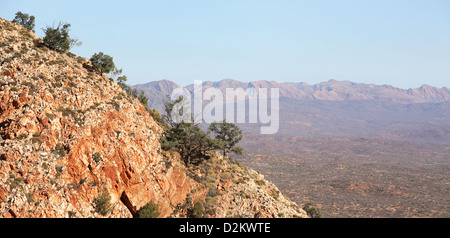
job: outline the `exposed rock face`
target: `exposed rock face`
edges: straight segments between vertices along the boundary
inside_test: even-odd
[[[450,89],[449,89],[445,87],[440,89],[428,85],[424,85],[416,89],[411,89],[407,90],[407,93],[413,96],[418,97],[424,98],[425,100],[435,102],[446,101],[450,100]]]
[[[255,172],[238,166],[225,177],[206,183],[195,179],[205,173],[196,168],[187,168],[177,154],[161,151],[159,141],[163,129],[149,115],[139,101],[126,94],[117,84],[106,76],[90,70],[91,64],[89,60],[69,53],[60,53],[47,49],[32,32],[0,18],[0,212],[0,217],[135,217],[140,208],[150,201],[157,203],[162,217],[183,217],[189,215],[191,203],[200,202],[208,204],[209,217],[241,216],[254,217],[306,217],[305,212],[281,195],[271,196],[277,189]],[[95,203],[105,189],[110,197],[110,209],[102,215]],[[212,194],[207,186],[216,186],[218,193]],[[242,189],[249,196],[237,197]],[[239,176],[244,179],[240,182],[232,180]],[[229,161],[216,156],[216,160]]]
[[[273,218],[282,217],[307,217],[305,212],[296,205],[283,196],[276,186],[264,179],[264,176],[252,169],[239,167],[243,170],[240,172],[234,173],[234,179],[218,185],[219,187],[219,192],[225,193],[221,196],[219,196],[216,202],[217,206],[215,207],[216,211],[215,216],[220,217],[237,216],[250,218],[267,217]]]

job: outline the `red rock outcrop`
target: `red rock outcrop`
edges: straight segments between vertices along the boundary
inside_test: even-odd
[[[138,100],[128,95],[112,80],[105,75],[90,70],[90,61],[72,54],[55,52],[42,45],[41,40],[30,31],[0,18],[0,211],[0,217],[136,217],[138,210],[151,201],[158,205],[161,217],[184,217],[189,215],[189,205],[209,197],[205,183],[194,180],[194,168],[187,168],[177,154],[161,151],[159,139],[163,130],[147,112]],[[274,200],[261,208],[259,199],[267,199],[267,193],[251,196],[252,201],[238,203],[242,208],[233,210],[231,201],[236,195],[228,191],[239,191],[238,184],[230,182],[231,177],[218,182],[213,186],[220,187],[223,192],[214,196],[216,201],[221,201],[221,207],[210,203],[210,207],[217,206],[216,213],[210,212],[209,217],[234,216],[239,213],[253,216],[257,213],[264,217],[277,217],[282,209],[288,216],[306,216],[298,206],[294,209],[281,204],[292,203],[287,200]],[[95,204],[105,190],[110,197],[108,212],[102,213]]]

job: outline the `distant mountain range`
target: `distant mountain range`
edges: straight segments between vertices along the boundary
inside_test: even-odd
[[[281,98],[286,98],[302,100],[321,100],[336,101],[359,100],[369,100],[384,101],[404,103],[422,103],[431,102],[436,103],[450,100],[450,89],[445,87],[438,88],[426,85],[413,89],[403,89],[394,87],[390,85],[381,85],[358,83],[347,81],[341,81],[331,80],[313,85],[305,83],[295,83],[289,82],[281,83],[270,81],[242,82],[230,79],[225,79],[218,82],[207,81],[202,84],[204,89],[211,87],[219,88],[224,94],[226,88],[242,88],[244,89],[253,88],[257,89],[262,88],[279,88]],[[175,88],[182,87],[177,84],[168,80],[161,80],[133,86],[137,90],[146,94],[149,98],[149,106],[163,111],[163,103],[166,98],[166,95],[170,95]],[[192,92],[193,86],[192,84],[184,87]]]
[[[144,92],[144,93],[149,99],[149,100],[148,104],[150,108],[154,108],[161,112],[165,111],[164,110],[164,101],[165,101],[167,97],[166,96],[171,94],[172,92],[175,88],[179,88],[180,86],[173,82],[168,80],[160,80],[162,81],[157,81],[151,82],[144,84],[139,84],[132,87],[136,89],[140,92]]]

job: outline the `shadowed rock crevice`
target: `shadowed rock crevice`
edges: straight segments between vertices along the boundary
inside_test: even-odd
[[[121,196],[120,199],[122,202],[127,208],[130,212],[132,214],[133,218],[137,218],[138,217],[138,213],[135,206],[133,206],[125,191],[124,191]]]

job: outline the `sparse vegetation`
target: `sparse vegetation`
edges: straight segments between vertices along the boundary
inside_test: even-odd
[[[159,207],[159,206],[152,201],[151,201],[144,206],[138,211],[138,217],[141,218],[156,218],[160,216]]]
[[[35,22],[35,17],[25,13],[23,13],[20,11],[16,13],[15,18],[11,21],[14,23],[16,23],[20,25],[26,29],[30,30],[34,32]]]
[[[192,123],[186,123],[182,122],[172,127],[165,129],[164,137],[161,138],[162,148],[166,150],[176,149],[180,153],[184,160],[187,165],[194,163],[199,163],[209,158],[206,152],[212,149],[213,142],[211,138],[207,136],[205,132],[202,131],[200,127],[197,126]]]
[[[235,146],[241,141],[243,137],[241,129],[234,124],[224,120],[220,122],[215,122],[210,124],[208,131],[214,133],[215,135],[216,148],[222,151],[223,155],[227,156],[228,153],[233,152],[237,154],[242,155],[243,149],[240,147]]]
[[[76,216],[76,212],[70,211],[68,211],[68,217],[70,218],[74,218]]]
[[[204,217],[205,209],[203,203],[200,201],[199,201],[195,203],[192,211],[192,218],[202,218]]]
[[[171,112],[173,108],[178,103],[184,100],[180,97],[178,100],[174,101],[170,100],[166,102],[166,112],[165,121],[169,127],[165,129],[164,136],[160,140],[163,149],[167,151],[174,149],[179,151],[185,162],[188,166],[192,163],[197,163],[203,161],[207,157],[206,152],[209,148],[211,141],[209,137],[198,126],[193,123],[185,122],[176,122],[174,117],[172,117]]]
[[[226,172],[222,174],[221,175],[221,179],[223,180],[227,180],[231,178],[231,173],[227,172]]]
[[[22,140],[26,138],[27,138],[27,134],[23,133],[25,134],[22,134],[14,138],[16,140]]]
[[[220,194],[219,190],[215,187],[213,187],[209,189],[207,193],[207,196],[210,197],[215,197],[220,195]]]
[[[51,151],[61,157],[65,157],[66,155],[66,153],[64,147],[59,143],[57,144],[56,145],[53,151]]]
[[[62,113],[62,116],[66,117],[70,116],[74,117],[75,116],[75,112],[72,109],[63,107],[58,107],[57,110],[58,111]]]
[[[322,218],[323,216],[320,212],[319,208],[316,207],[314,203],[315,202],[309,201],[311,202],[307,202],[303,207],[303,211],[304,209],[307,213],[309,217],[314,218]]]
[[[116,111],[120,111],[120,106],[119,102],[113,99],[113,100],[107,103],[113,106],[113,107]]]
[[[11,173],[10,175],[9,186],[10,190],[12,190],[16,188],[20,188],[22,187],[22,183],[23,179],[20,177],[11,176]]]
[[[103,53],[104,52],[98,52],[100,53],[95,53],[90,59],[95,70],[102,74],[103,73],[109,73],[115,69],[115,65],[112,57],[108,55]]]
[[[100,194],[99,195],[99,196],[94,199],[94,207],[95,211],[103,216],[105,216],[112,211],[111,197],[107,189],[105,187]]]
[[[258,154],[248,153],[238,159],[245,165],[259,170],[283,192],[298,204],[304,204],[312,199],[319,208],[324,217],[387,217],[391,218],[404,217],[447,217],[449,213],[445,208],[448,193],[440,190],[442,180],[447,169],[444,160],[439,155],[448,154],[448,149],[443,149],[442,145],[424,144],[393,140],[366,138],[335,137],[329,138],[277,136],[277,143],[273,143],[273,137],[264,138],[249,136],[243,144],[250,151],[254,152],[258,150]],[[425,165],[426,161],[441,162],[431,165]],[[433,202],[427,202],[427,199],[433,197]],[[268,145],[261,149],[260,144]]]
[[[160,126],[162,122],[162,118],[161,115],[159,111],[153,108],[149,109],[148,111],[154,120],[160,124]],[[143,96],[143,93],[142,94]]]
[[[25,193],[26,199],[27,197],[27,202],[30,204],[34,203],[35,201],[33,193]]]
[[[238,153],[242,153],[242,148],[235,146],[242,138],[242,132],[235,124],[224,122],[216,123],[210,127],[210,131],[216,133],[216,137],[213,139],[207,134],[195,123],[193,117],[189,123],[184,120],[182,120],[172,113],[185,100],[182,96],[175,100],[168,99],[165,104],[165,110],[166,114],[163,116],[163,120],[166,125],[163,137],[160,139],[162,147],[165,151],[176,149],[181,155],[187,165],[203,162],[204,160],[210,158],[207,154],[208,151],[221,150],[225,155],[231,151]]]
[[[48,26],[44,29],[43,30],[45,34],[45,36],[43,39],[44,44],[51,48],[51,49],[63,52],[67,52],[72,48],[75,46],[80,46],[81,42],[76,39],[70,37],[69,34],[70,29],[71,25],[69,24],[60,22],[56,28]]]
[[[255,182],[256,184],[262,186],[260,185],[265,185],[265,184],[264,180],[256,180]]]
[[[93,159],[95,163],[99,163],[101,160],[101,154],[99,152],[95,152],[93,155]]]
[[[280,191],[276,189],[272,189],[270,192],[270,195],[276,200],[278,200],[280,193]]]
[[[47,118],[51,120],[53,120],[54,116],[54,114],[48,113],[46,113]]]
[[[41,144],[42,142],[40,139],[40,133],[35,133],[33,134],[31,139],[32,143],[36,143]]]

